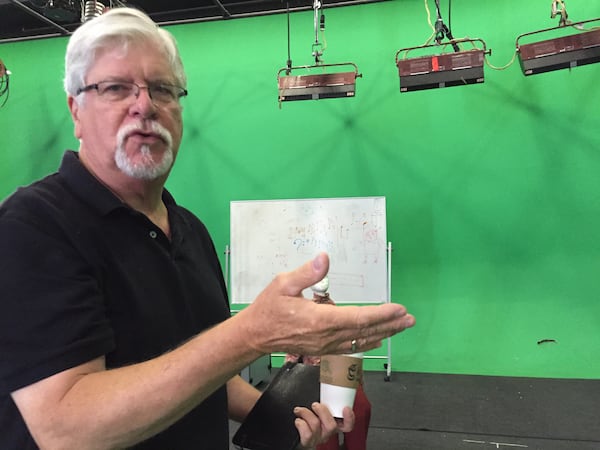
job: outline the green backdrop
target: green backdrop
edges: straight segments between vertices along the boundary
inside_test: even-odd
[[[522,75],[517,61],[504,71],[486,67],[484,84],[400,94],[394,58],[397,50],[423,44],[430,34],[423,0],[395,0],[375,4],[327,9],[325,63],[355,62],[361,73],[355,98],[285,103],[278,107],[276,75],[287,59],[286,16],[280,15],[173,26],[169,28],[178,39],[188,74],[190,96],[184,100],[185,135],[177,164],[167,186],[180,201],[206,222],[220,253],[229,241],[229,204],[230,200],[367,196],[387,196],[388,240],[393,243],[392,296],[417,316],[417,327],[392,339],[392,370],[515,376],[594,378],[600,377],[600,88],[600,65],[591,65],[528,77]],[[61,85],[65,37],[42,40],[0,44],[0,56],[12,72],[10,99],[0,111],[0,198],[57,168],[64,148],[77,148]],[[520,34],[554,26],[548,0],[488,2],[466,0],[453,2],[451,26],[456,37],[482,38],[492,52],[488,63],[497,67],[506,65],[514,55],[516,38]],[[312,11],[291,14],[293,65],[311,64]],[[571,20],[584,20],[600,16],[600,2],[572,1],[568,5]],[[367,368],[381,368],[378,361],[368,361]],[[541,339],[555,339],[554,343],[537,344]]]

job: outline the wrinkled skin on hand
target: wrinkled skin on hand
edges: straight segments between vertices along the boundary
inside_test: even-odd
[[[281,352],[313,355],[351,353],[351,340],[356,340],[355,352],[362,352],[381,346],[381,341],[414,325],[415,320],[402,305],[393,303],[368,306],[347,306],[319,305],[302,297],[302,291],[323,279],[329,268],[329,260],[327,254],[321,253],[313,260],[306,263],[293,271],[279,274],[258,296],[252,304],[241,312],[245,317],[243,322],[250,346],[261,353]]]

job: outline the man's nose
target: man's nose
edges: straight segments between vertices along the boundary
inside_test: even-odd
[[[131,109],[134,114],[139,114],[145,117],[151,117],[156,115],[157,109],[156,105],[152,99],[149,88],[146,86],[138,86],[138,89],[134,97],[134,100],[132,104]]]

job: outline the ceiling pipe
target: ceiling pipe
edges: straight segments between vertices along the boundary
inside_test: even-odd
[[[213,3],[222,11],[224,19],[225,18],[230,18],[231,16],[231,14],[229,12],[219,0],[213,0]]]
[[[173,25],[195,23],[206,22],[226,19],[249,18],[260,16],[275,15],[289,12],[286,7],[269,9],[243,13],[235,13],[231,14],[224,6],[222,6],[219,0],[213,0],[213,3],[217,6],[221,5],[222,10],[227,17],[220,15],[193,17],[182,19],[169,19],[161,20],[161,16],[176,13],[192,13],[196,11],[206,10],[206,7],[182,9],[180,10],[168,10],[164,12],[150,12],[148,13],[158,25]],[[390,0],[341,0],[326,5],[328,9],[338,7],[377,3]],[[288,8],[290,12],[300,12],[314,9],[312,5],[307,5]]]
[[[39,35],[24,36],[20,37],[0,39],[0,43],[18,42],[64,36],[72,33],[49,19],[28,8],[17,0],[0,0],[0,4],[7,1],[21,7],[32,14],[60,29],[62,33],[54,33]],[[223,16],[208,16],[191,18],[187,19],[161,20],[161,16],[166,14],[173,13],[173,11],[169,11],[164,13],[148,13],[159,26],[166,26],[184,24],[198,23],[223,20]],[[230,19],[241,18],[250,18],[259,16],[274,15],[288,12],[285,7],[280,9],[275,9],[235,14],[228,13]],[[382,2],[390,0],[343,0],[335,3],[327,4],[328,8],[343,6],[349,6]],[[297,6],[289,9],[293,12],[312,10],[312,6]],[[190,12],[196,9],[203,9],[201,8],[193,8],[191,9],[179,10],[179,12]]]
[[[10,0],[13,4],[30,14],[56,28],[60,31],[62,35],[69,35],[71,32],[61,26],[53,21],[22,3],[18,0]]]

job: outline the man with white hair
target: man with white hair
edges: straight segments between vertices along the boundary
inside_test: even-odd
[[[228,418],[243,421],[261,393],[238,375],[241,369],[263,355],[277,351],[318,354],[364,351],[380,346],[381,340],[414,325],[414,318],[399,304],[347,308],[321,307],[303,299],[301,292],[327,275],[329,260],[324,253],[295,270],[278,275],[248,307],[231,318],[222,272],[210,236],[201,221],[175,201],[164,186],[177,155],[183,132],[181,98],[187,95],[185,74],[174,39],[139,10],[118,7],[82,25],[69,39],[66,56],[65,90],[80,150],[65,152],[59,171],[15,192],[0,205],[0,318],[0,447],[4,449],[110,449],[114,448],[223,450],[229,448]],[[355,415],[347,407],[343,421],[336,422],[324,404],[316,403],[309,408],[294,409],[301,447],[312,448],[336,432],[352,429]]]

